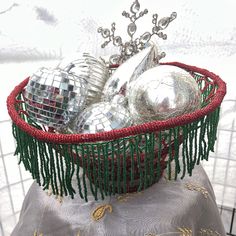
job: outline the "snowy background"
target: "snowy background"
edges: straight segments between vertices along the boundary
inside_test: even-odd
[[[97,1],[88,0],[84,1],[78,0],[59,1],[53,0],[5,0],[0,2],[0,75],[1,79],[0,94],[0,227],[0,235],[9,235],[16,223],[24,196],[32,181],[29,175],[17,165],[17,161],[13,154],[15,146],[11,131],[11,125],[5,103],[7,96],[13,87],[41,66],[56,66],[61,59],[77,52],[89,52],[96,56],[108,55],[115,50],[112,46],[104,50],[99,47],[103,42],[100,35],[96,33],[99,26],[110,28],[112,21],[116,22],[117,34],[126,39],[126,27],[130,21],[120,15],[123,10],[129,11],[129,7],[133,1],[122,0],[116,1],[101,0]],[[196,1],[184,0],[140,0],[141,9],[149,8],[149,14],[137,21],[138,28],[137,36],[151,29],[151,22],[152,14],[158,13],[159,17],[169,16],[175,10],[178,14],[177,19],[171,23],[165,31],[169,38],[165,41],[159,39],[157,41],[162,49],[167,55],[162,61],[178,61],[208,69],[221,76],[228,86],[228,91],[223,103],[216,151],[211,156],[210,161],[203,163],[214,188],[218,204],[231,208],[235,208],[236,196],[236,90],[235,76],[236,54],[236,0],[200,0]]]

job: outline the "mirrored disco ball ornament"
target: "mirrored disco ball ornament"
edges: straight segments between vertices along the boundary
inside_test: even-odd
[[[102,100],[106,102],[110,102],[116,94],[121,94],[125,96],[126,95],[126,91],[129,83],[136,80],[136,78],[140,75],[146,70],[156,65],[156,61],[155,59],[157,55],[157,49],[155,45],[151,45],[144,49],[135,55],[119,66],[116,70],[108,80],[105,85],[103,92]]]
[[[121,105],[117,104],[119,103],[100,102],[92,105],[87,108],[79,115],[70,130],[74,133],[97,133],[107,131],[109,131],[126,127],[133,125],[131,120],[129,111]]]
[[[128,99],[130,112],[135,123],[138,124],[155,120],[163,120],[171,118],[195,111],[196,109],[200,108],[201,100],[201,94],[196,81],[194,79],[189,73],[184,70],[174,66],[165,65],[161,65],[145,71],[136,81],[136,82],[130,91]]]
[[[24,95],[27,112],[32,119],[44,125],[58,129],[62,128],[68,124],[76,115],[84,109],[86,101],[88,91],[87,86],[87,82],[81,78],[69,73],[60,69],[55,69],[41,68],[31,76],[24,92]]]
[[[98,59],[94,57],[87,53],[83,53],[78,59],[74,60],[64,67],[62,62],[59,66],[60,67],[65,70],[71,74],[75,75],[80,78],[84,79],[88,84],[88,94],[86,102],[86,106],[96,102],[100,101],[102,93],[102,91],[107,80],[109,76],[109,72],[108,68],[105,63],[102,59]]]

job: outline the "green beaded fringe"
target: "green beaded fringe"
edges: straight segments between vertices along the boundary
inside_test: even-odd
[[[201,160],[208,160],[209,152],[214,150],[214,146],[216,138],[217,127],[219,119],[219,107],[215,111],[196,121],[187,125],[176,127],[158,132],[142,134],[105,142],[72,144],[63,144],[47,143],[36,139],[20,129],[13,122],[13,134],[16,140],[17,145],[15,154],[19,156],[19,163],[23,162],[26,170],[30,171],[33,177],[39,185],[43,186],[43,189],[52,189],[53,194],[63,196],[70,195],[73,199],[76,187],[79,193],[80,197],[88,201],[88,191],[91,191],[95,200],[119,193],[124,193],[129,192],[133,189],[139,191],[145,189],[158,181],[162,174],[163,169],[167,167],[167,173],[170,179],[173,170],[175,174],[175,180],[179,175],[182,179],[187,173],[191,176],[195,165],[200,163]],[[40,126],[34,123],[28,118],[24,116],[28,123],[40,129]],[[182,158],[179,158],[179,146],[182,150]],[[165,161],[163,156],[166,156]],[[76,183],[77,187],[73,184]]]

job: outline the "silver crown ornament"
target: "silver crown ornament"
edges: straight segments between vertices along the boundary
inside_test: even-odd
[[[201,94],[197,83],[189,73],[182,69],[174,66],[164,65],[160,65],[144,72],[136,81],[136,82],[130,91],[128,98],[129,109],[135,124],[138,124],[156,120],[163,120],[179,116],[188,113],[190,113],[200,108],[201,102]]]
[[[88,93],[88,88],[87,83],[85,80],[58,68],[56,69],[40,68],[31,76],[23,94],[24,96],[26,107],[27,112],[32,119],[33,120],[47,126],[52,127],[58,130],[62,129],[79,113],[85,108],[86,100]]]
[[[65,70],[69,73],[74,75],[85,80],[87,82],[88,86],[88,93],[86,101],[86,106],[100,101],[102,93],[102,91],[106,82],[109,77],[109,71],[107,66],[105,62],[100,58],[96,58],[92,56],[88,53],[84,53],[78,57],[76,60],[71,61],[69,64],[65,65],[62,63],[57,66],[60,67]]]
[[[111,41],[114,45],[120,49],[120,54],[115,54],[110,57],[110,64],[120,64],[139,52],[144,49],[147,43],[149,42],[153,35],[157,35],[160,39],[166,40],[168,36],[162,32],[165,30],[169,24],[171,22],[177,17],[177,13],[173,11],[169,17],[164,17],[158,20],[158,14],[153,14],[152,19],[153,26],[151,32],[145,32],[140,36],[136,38],[134,36],[137,30],[137,26],[136,21],[148,13],[147,8],[140,12],[140,3],[136,0],[135,0],[130,8],[130,13],[123,11],[122,15],[130,20],[130,22],[127,28],[127,32],[130,38],[130,40],[126,42],[122,40],[121,36],[115,35],[116,28],[116,24],[113,22],[111,25],[111,29],[99,27],[97,32],[100,33],[105,40],[105,42],[100,46],[103,48],[107,46]],[[157,55],[156,59],[159,60],[165,56],[165,52],[163,52]]]

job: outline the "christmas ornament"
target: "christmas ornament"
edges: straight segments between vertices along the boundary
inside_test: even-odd
[[[86,102],[87,92],[87,82],[83,79],[78,77],[63,70],[59,69],[53,69],[41,68],[31,76],[29,81],[24,92],[24,95],[27,112],[32,119],[44,125],[58,129],[62,128],[70,122],[77,114],[83,110]]]
[[[105,63],[102,59],[98,59],[92,56],[87,53],[83,53],[80,57],[79,59],[74,60],[63,68],[61,65],[58,66],[76,76],[84,79],[88,84],[88,94],[86,102],[86,106],[96,102],[100,101],[103,88],[109,76],[109,72],[107,67]]]
[[[136,81],[136,82],[130,91],[128,99],[129,101],[129,108],[135,123],[140,123],[147,122],[155,120],[163,120],[175,117],[183,114],[192,112],[200,107],[201,101],[201,95],[200,91],[196,82],[190,74],[184,70],[173,66],[161,65],[150,69],[143,73]]]
[[[126,91],[128,83],[132,81],[135,81],[136,78],[146,70],[156,65],[155,57],[156,55],[156,49],[155,45],[150,45],[145,49],[140,52],[119,66],[116,70],[108,80],[105,85],[103,92],[102,100],[105,101],[111,101],[116,94],[119,94],[126,95]]]
[[[129,111],[121,105],[114,103],[105,102],[101,102],[92,105],[85,109],[77,118],[71,129],[73,133],[96,133],[118,129],[130,126],[132,124],[130,116]]]
[[[120,54],[115,54],[110,57],[110,64],[118,64],[122,63],[145,48],[145,46],[149,41],[153,35],[156,35],[164,40],[167,40],[167,35],[162,32],[169,24],[172,21],[177,17],[177,13],[173,12],[169,17],[165,17],[158,20],[158,14],[153,14],[152,24],[153,22],[152,32],[146,32],[142,34],[142,35],[135,39],[134,38],[135,32],[136,34],[137,28],[136,21],[143,16],[148,13],[147,8],[140,12],[140,5],[138,1],[139,0],[135,0],[133,4],[131,5],[130,9],[130,13],[123,11],[122,15],[130,20],[130,22],[127,28],[127,32],[131,40],[125,43],[120,36],[115,35],[116,27],[115,23],[111,23],[111,30],[102,27],[98,28],[98,31],[106,41],[101,45],[102,48],[106,47],[111,41],[115,47],[116,45],[120,50]],[[162,52],[157,58],[159,59],[166,55]]]

